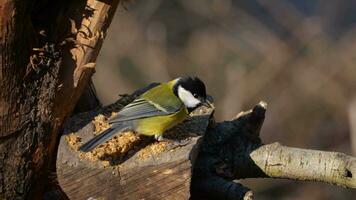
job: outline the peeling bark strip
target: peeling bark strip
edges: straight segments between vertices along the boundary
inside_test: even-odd
[[[48,169],[53,167],[58,143],[57,133],[66,117],[70,114],[94,71],[95,61],[119,0],[106,1],[86,0],[70,1],[72,0],[54,1],[45,0],[41,1],[25,1],[5,0],[0,2],[0,155],[0,199],[42,199],[43,187],[47,184]]]
[[[63,73],[63,77],[62,88],[59,93],[58,104],[65,105],[64,107],[58,107],[55,111],[59,118],[62,118],[73,109],[75,105],[71,102],[77,102],[84,89],[87,85],[92,75],[95,71],[96,59],[105,37],[108,28],[110,24],[118,4],[120,0],[106,1],[88,0],[82,13],[73,16],[69,18],[72,36],[66,39],[69,45],[66,45],[66,50],[71,53],[64,55],[64,66],[66,66],[61,73]],[[75,7],[71,9],[73,13],[77,12]],[[84,18],[79,16],[84,15]]]

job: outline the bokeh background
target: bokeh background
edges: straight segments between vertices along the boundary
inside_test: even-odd
[[[250,108],[261,100],[268,102],[267,116],[261,135],[265,143],[278,141],[286,145],[332,151],[340,151],[356,156],[356,0],[310,0],[306,1],[294,0],[250,0],[246,1],[236,0],[139,0],[127,3],[118,9],[99,57],[94,82],[100,99],[105,105],[114,102],[120,94],[129,93],[151,82],[162,82],[184,75],[197,75],[206,82],[208,91],[215,99],[217,120],[231,119],[240,111]],[[356,199],[356,191],[319,183],[310,183],[282,180],[257,179],[242,181],[254,190],[258,199]]]

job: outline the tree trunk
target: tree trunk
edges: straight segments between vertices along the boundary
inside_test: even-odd
[[[48,183],[49,169],[54,167],[58,142],[58,132],[61,128],[64,120],[70,114],[94,71],[95,61],[119,0],[107,1],[84,0],[78,1],[50,1],[42,0],[34,1],[30,0],[26,1],[5,0],[0,2],[0,130],[0,199],[41,199],[44,188]]]

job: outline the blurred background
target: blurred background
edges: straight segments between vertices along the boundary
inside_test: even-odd
[[[99,57],[94,82],[100,99],[105,105],[115,101],[119,94],[129,93],[152,82],[161,82],[185,75],[196,75],[206,82],[209,94],[215,98],[217,120],[232,119],[239,111],[249,109],[261,100],[268,102],[268,109],[261,137],[265,143],[277,141],[289,146],[343,152],[356,156],[356,1],[348,0],[331,1],[321,0],[300,1],[296,0],[251,0],[247,1],[235,0],[169,0],[139,0],[129,3],[124,3],[124,7],[119,8],[113,21]],[[242,181],[255,191],[257,199],[354,199],[356,195],[355,191],[319,183],[310,183],[282,180],[257,179]]]

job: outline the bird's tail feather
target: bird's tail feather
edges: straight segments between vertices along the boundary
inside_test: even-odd
[[[129,127],[126,125],[120,125],[122,126],[117,126],[113,128],[109,128],[104,131],[90,140],[84,144],[78,149],[81,151],[86,152],[90,151],[100,144],[101,144],[107,141],[113,137],[116,133],[123,131]]]

